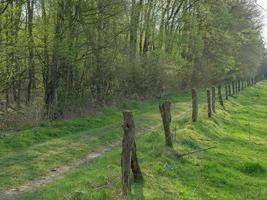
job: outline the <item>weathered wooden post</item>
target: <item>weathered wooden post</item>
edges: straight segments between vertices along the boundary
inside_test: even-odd
[[[239,91],[238,90],[238,82],[239,81],[235,80],[235,92],[237,96],[238,94]]]
[[[207,90],[207,106],[208,110],[207,108],[208,114],[209,119],[212,115],[211,102],[211,95],[210,90]]]
[[[124,121],[122,127],[124,131],[124,133],[122,143],[121,165],[122,175],[122,191],[125,196],[131,191],[130,178],[130,174],[132,168],[133,175],[135,180],[142,179],[142,175],[140,167],[137,158],[136,152],[135,135],[135,126],[133,117],[132,113],[128,111],[124,111],[123,114],[123,119]]]
[[[239,79],[238,80],[238,92],[242,91],[241,90],[241,83]]]
[[[161,114],[163,125],[165,136],[166,146],[171,147],[173,147],[172,140],[171,132],[170,131],[171,115],[171,102],[167,101],[165,101],[165,102],[159,105],[159,109]]]
[[[235,84],[233,80],[232,82],[232,94],[234,97],[235,93]]]
[[[227,84],[228,88],[228,96],[231,96],[232,95],[230,82]]]
[[[198,116],[198,99],[196,89],[193,88],[191,91],[192,95],[192,122],[197,122]]]
[[[221,85],[219,85],[218,88],[218,94],[219,102],[221,106],[224,106],[222,94],[221,88],[222,89]]]
[[[211,88],[212,96],[212,110],[215,114],[216,112],[216,88],[214,87]]]
[[[228,99],[228,86],[226,82],[224,86],[225,86],[225,97],[227,101]]]

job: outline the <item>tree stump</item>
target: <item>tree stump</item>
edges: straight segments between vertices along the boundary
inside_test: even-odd
[[[220,84],[218,87],[218,94],[219,102],[221,106],[224,106],[222,94],[222,90],[221,92],[222,88]]]
[[[192,122],[197,122],[198,116],[198,99],[196,89],[192,89],[191,91],[192,95]]]
[[[216,112],[216,88],[214,87],[211,88],[212,94],[212,110],[215,114]]]
[[[136,153],[135,134],[135,126],[132,113],[128,111],[124,111],[123,114],[123,119],[124,121],[122,127],[124,131],[124,133],[122,143],[121,165],[122,175],[122,191],[125,196],[131,191],[130,178],[130,172],[132,168],[132,170],[135,180],[140,179],[142,179],[142,175],[138,162]]]
[[[173,147],[172,140],[171,132],[170,131],[171,115],[171,102],[167,101],[159,105],[159,109],[161,114],[163,125],[165,136],[166,146],[171,147]]]
[[[207,90],[207,105],[208,111],[207,109],[208,113],[208,114],[209,119],[212,115],[211,102],[211,95],[210,90]]]

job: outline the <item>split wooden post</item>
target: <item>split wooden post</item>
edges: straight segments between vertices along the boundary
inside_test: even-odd
[[[193,88],[191,91],[192,95],[192,122],[197,122],[198,116],[198,99],[196,89]]]
[[[171,115],[171,102],[167,101],[165,101],[165,102],[159,105],[159,109],[161,114],[163,125],[165,136],[165,138],[166,146],[171,147],[173,147],[172,141],[171,130],[170,132]]]
[[[211,101],[211,95],[210,90],[207,90],[207,105],[208,117],[210,118],[212,116]]]
[[[222,94],[222,90],[221,92],[222,88],[220,84],[218,87],[218,94],[219,102],[221,106],[224,106]]]
[[[211,88],[212,94],[212,110],[215,114],[216,112],[216,88],[214,87]]]
[[[135,125],[132,113],[128,111],[124,111],[123,114],[123,123],[122,127],[124,132],[122,143],[121,165],[122,177],[122,191],[124,196],[125,196],[131,191],[130,174],[132,168],[133,175],[135,180],[142,179],[142,175],[140,167],[137,158],[136,152],[135,135]]]

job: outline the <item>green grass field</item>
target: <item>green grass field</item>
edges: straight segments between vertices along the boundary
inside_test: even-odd
[[[144,182],[132,183],[132,191],[127,199],[216,199],[221,200],[252,199],[267,199],[267,125],[266,121],[267,113],[267,82],[262,82],[257,85],[242,91],[238,97],[234,97],[225,102],[225,110],[218,105],[216,114],[210,119],[207,118],[204,93],[200,98],[202,102],[200,107],[199,122],[192,124],[190,118],[190,112],[186,112],[191,107],[190,94],[185,92],[178,95],[169,97],[173,103],[172,113],[173,117],[185,112],[179,120],[175,120],[172,124],[172,131],[176,130],[174,145],[175,150],[182,153],[215,146],[215,148],[179,159],[175,157],[173,150],[165,147],[164,136],[161,128],[145,131],[150,128],[161,123],[158,107],[158,101],[148,101],[140,103],[134,102],[115,108],[110,108],[95,116],[78,120],[65,122],[45,123],[38,127],[14,133],[7,133],[0,138],[0,191],[4,191],[15,187],[46,174],[53,168],[64,165],[72,160],[79,159],[98,148],[106,144],[121,138],[121,110],[128,109],[133,111],[139,133],[145,133],[137,135],[137,147],[139,159],[144,178]],[[20,196],[18,199],[23,200],[90,199],[121,199],[120,164],[121,147],[116,147],[113,151],[109,152],[87,164],[76,169],[52,183]]]

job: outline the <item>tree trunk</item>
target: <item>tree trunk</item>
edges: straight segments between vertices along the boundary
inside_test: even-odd
[[[28,65],[29,67],[28,72],[29,80],[27,90],[27,104],[30,103],[31,99],[31,91],[35,84],[35,76],[34,57],[34,49],[33,44],[34,46],[33,35],[33,22],[34,4],[34,0],[27,0],[27,7],[28,31]]]

